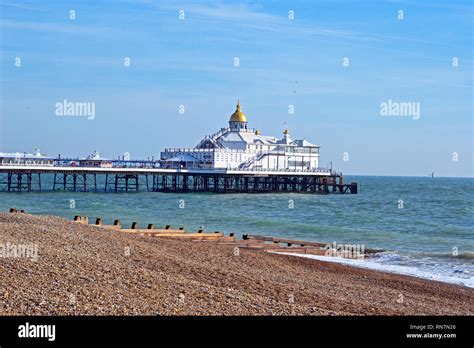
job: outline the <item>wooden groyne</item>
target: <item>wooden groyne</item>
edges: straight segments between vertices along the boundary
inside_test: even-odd
[[[148,224],[146,228],[139,228],[138,222],[132,222],[130,228],[123,228],[120,220],[114,220],[114,224],[108,225],[104,224],[102,218],[96,218],[94,225],[106,229],[123,233],[131,234],[154,237],[159,237],[178,238],[196,240],[216,240],[224,238],[224,233],[217,231],[210,233],[205,233],[202,229],[194,233],[186,231],[183,227],[173,228],[169,225],[162,228],[155,228],[154,224]],[[73,221],[83,224],[89,224],[89,218],[84,216],[75,216]],[[236,240],[233,236],[231,240]]]
[[[140,228],[138,222],[132,222],[130,228],[123,228],[120,220],[114,220],[114,224],[108,225],[104,224],[102,218],[96,218],[94,225],[111,231],[157,238],[165,238],[186,239],[198,242],[209,242],[233,246],[236,248],[253,249],[267,251],[287,253],[308,254],[327,256],[337,256],[353,258],[364,258],[372,254],[383,251],[379,249],[361,249],[355,245],[343,245],[342,252],[335,245],[326,243],[289,239],[247,234],[243,234],[241,239],[237,239],[234,233],[230,233],[226,236],[224,232],[217,231],[211,232],[204,232],[203,228],[195,232],[187,232],[184,227],[172,228],[169,224],[161,228],[157,228],[152,224],[148,224],[146,228]],[[89,224],[89,217],[79,216],[75,216],[74,221],[83,224]],[[350,253],[347,253],[348,246]]]
[[[282,238],[255,235],[243,234],[243,240],[253,240],[266,243],[270,242],[271,243],[279,245],[284,244],[288,247],[293,247],[296,251],[296,248],[305,249],[319,248],[326,251],[330,248],[334,248],[334,244],[323,243],[310,241],[297,240]],[[383,249],[379,249],[367,248],[364,247],[363,254],[373,254],[385,251]],[[342,246],[349,246],[353,247],[354,244],[345,244]],[[287,250],[288,248],[284,249]]]
[[[158,238],[163,238],[184,239],[196,242],[208,242],[226,245],[234,246],[234,249],[251,249],[274,252],[317,255],[324,256],[337,256],[349,258],[364,258],[385,250],[366,248],[363,246],[352,244],[346,244],[340,245],[318,242],[266,236],[247,234],[243,234],[241,239],[237,239],[232,232],[227,235],[222,231],[205,232],[203,228],[196,231],[186,231],[184,227],[178,227],[174,228],[170,225],[166,225],[162,227],[156,227],[153,223],[146,224],[146,228],[140,227],[137,221],[132,222],[129,228],[123,226],[120,219],[115,219],[112,224],[105,224],[102,218],[89,219],[89,217],[76,215],[73,220],[77,223],[99,227],[111,232],[115,232],[133,235],[137,235]],[[25,213],[25,210],[21,210],[14,208],[10,208],[10,213]]]

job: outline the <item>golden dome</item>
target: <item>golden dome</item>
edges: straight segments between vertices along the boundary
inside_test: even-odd
[[[255,130],[255,135],[260,135],[260,131],[259,130]]]
[[[285,135],[289,135],[290,133],[288,129],[285,129],[283,133]]]
[[[238,100],[238,103],[236,107],[236,111],[232,114],[230,118],[230,122],[247,122],[247,118],[245,114],[240,110],[240,103]]]

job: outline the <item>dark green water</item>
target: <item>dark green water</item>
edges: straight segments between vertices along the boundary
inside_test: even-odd
[[[381,254],[375,259],[362,265],[459,283],[474,287],[474,179],[469,178],[361,177],[346,177],[346,182],[355,181],[360,182],[360,192],[356,195],[264,194],[170,194],[149,192],[112,194],[98,193],[49,192],[33,193],[0,193],[0,210],[5,211],[11,207],[17,207],[36,214],[52,214],[71,218],[75,215],[104,218],[107,224],[119,217],[125,225],[137,220],[143,227],[147,224],[182,226],[189,230],[195,230],[201,226],[210,231],[236,232],[237,237],[244,233],[278,236],[315,241],[364,244],[366,248],[372,247],[388,249],[394,252]],[[71,208],[71,202],[75,203],[75,208]]]

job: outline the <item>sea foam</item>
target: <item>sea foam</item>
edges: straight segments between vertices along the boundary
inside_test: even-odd
[[[376,270],[412,276],[420,278],[461,285],[474,288],[474,272],[472,272],[473,265],[465,265],[453,264],[452,267],[443,263],[432,263],[436,260],[425,260],[424,263],[419,260],[410,260],[417,265],[410,266],[400,264],[401,260],[406,258],[395,253],[382,253],[367,259],[350,259],[338,257],[332,257],[308,254],[288,253],[285,252],[284,255],[289,255],[308,258],[323,261],[339,263],[361,268]],[[409,262],[407,259],[403,262]],[[394,262],[393,264],[388,262]]]

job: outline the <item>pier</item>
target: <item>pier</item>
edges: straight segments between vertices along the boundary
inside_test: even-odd
[[[328,194],[332,193],[347,194],[357,194],[358,186],[356,182],[345,184],[342,174],[326,169],[315,169],[306,171],[276,170],[222,169],[208,169],[192,168],[188,169],[123,167],[104,168],[100,167],[46,166],[13,165],[8,166],[0,166],[0,191],[11,192],[54,191],[91,192],[181,192],[250,193],[274,193],[283,192]],[[50,181],[46,179],[49,175]]]
[[[15,192],[48,191],[99,192],[138,192],[142,191],[159,192],[269,193],[277,193],[282,192],[326,194],[332,193],[347,194],[357,194],[358,186],[356,182],[345,183],[342,174],[328,168],[320,168],[320,147],[304,138],[297,139],[291,137],[289,128],[284,130],[281,137],[264,135],[257,129],[248,128],[248,120],[238,101],[235,110],[229,118],[228,127],[224,127],[211,135],[207,135],[193,148],[165,148],[158,160],[153,156],[145,160],[131,159],[129,152],[115,159],[101,157],[99,151],[95,150],[85,158],[65,158],[60,155],[54,157],[43,155],[37,147],[33,153],[0,153],[0,191]],[[43,180],[46,175],[51,180]]]

